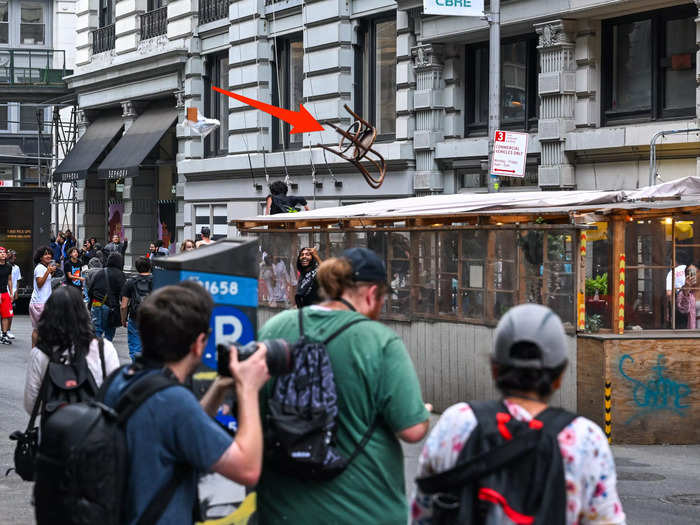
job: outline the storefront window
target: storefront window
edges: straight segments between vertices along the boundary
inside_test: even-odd
[[[655,219],[636,220],[628,223],[626,232],[625,325],[627,329],[659,329],[671,327],[672,307],[672,286],[670,277],[672,268],[672,241],[670,228],[667,229],[663,219]]]
[[[498,320],[509,309],[516,304],[516,300],[518,277],[518,271],[516,255],[516,239],[514,230],[491,230],[487,245],[487,308],[486,315],[487,319]]]
[[[586,236],[585,275],[585,289],[586,329],[596,333],[600,328],[611,328],[611,307],[612,296],[610,292],[613,288],[611,284],[613,273],[611,266],[612,248],[609,225],[606,221],[593,224],[597,228],[583,232]]]
[[[477,230],[466,230],[461,233],[461,250],[460,255],[461,275],[458,299],[461,301],[461,311],[463,318],[481,319],[484,315],[484,296],[486,244],[486,232]]]

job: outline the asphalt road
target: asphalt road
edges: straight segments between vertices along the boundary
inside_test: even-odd
[[[688,446],[618,446],[613,447],[618,469],[618,489],[630,525],[677,525],[700,524],[700,445]],[[25,428],[28,420],[22,401],[27,357],[30,349],[30,338],[31,326],[27,316],[17,316],[12,330],[18,338],[12,346],[0,346],[0,525],[25,525],[34,523],[31,501],[31,484],[23,482],[14,472],[5,477],[5,471],[13,465],[14,443],[7,438],[12,431]],[[409,495],[421,445],[404,446],[407,491]],[[128,362],[128,352],[126,342],[126,330],[119,328],[114,342],[122,362]]]

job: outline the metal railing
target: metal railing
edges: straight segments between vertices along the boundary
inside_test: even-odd
[[[143,13],[140,18],[141,24],[141,38],[142,40],[151,38],[157,36],[167,34],[167,6],[165,6],[154,10]]]
[[[72,72],[65,69],[65,50],[59,50],[0,49],[0,85],[64,85],[63,78]]]
[[[229,5],[228,0],[199,0],[199,25],[204,24],[218,20],[223,19],[228,17],[228,7]]]
[[[111,24],[97,29],[93,31],[93,54],[101,53],[115,48],[115,25]]]

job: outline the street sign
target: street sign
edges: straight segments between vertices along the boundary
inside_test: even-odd
[[[490,173],[497,176],[524,177],[526,161],[528,141],[528,134],[516,132],[497,130],[494,135],[494,148],[491,168]]]
[[[484,14],[484,0],[423,0],[423,6],[424,14],[458,16],[467,16],[482,17]]]
[[[202,362],[213,370],[217,370],[216,349],[216,344],[225,344],[229,345],[235,342],[242,345],[254,340],[255,332],[252,322],[246,314],[240,310],[232,306],[226,305],[216,305],[213,310],[210,322],[210,326],[212,333],[204,350],[203,355]]]

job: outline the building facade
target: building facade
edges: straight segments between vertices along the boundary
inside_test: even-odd
[[[55,144],[53,134],[54,109],[60,109],[61,103],[69,94],[64,77],[71,73],[73,55],[71,35],[74,29],[74,2],[69,0],[1,0],[0,5],[0,186],[29,186],[46,185],[55,160]]]
[[[209,226],[215,236],[232,235],[231,220],[261,213],[270,180],[287,179],[291,194],[303,196],[315,207],[425,194],[485,191],[487,186],[488,24],[479,18],[424,16],[420,1],[357,0],[342,3],[334,0],[173,0],[166,5],[154,0],[79,0],[75,73],[68,82],[76,89],[85,127],[110,114],[124,122],[104,147],[103,156],[119,145],[133,123],[143,120],[142,132],[148,134],[150,121],[168,129],[152,132],[160,137],[136,168],[98,158],[81,176],[80,235],[104,236],[111,206],[123,206],[123,229],[135,255],[145,250],[148,242],[163,235],[163,222],[178,242]],[[633,188],[649,184],[649,143],[656,132],[698,128],[698,5],[694,2],[667,0],[567,0],[563,1],[517,0],[502,5],[502,128],[529,133],[527,173],[524,179],[503,179],[502,191],[540,188],[544,190]],[[316,146],[337,144],[339,136],[334,130],[291,135],[289,126],[211,89],[213,85],[271,104],[297,110],[300,103],[318,120],[345,128],[353,124],[345,105],[375,125],[378,134],[375,149],[386,160],[387,174],[382,188],[372,190],[352,165]],[[657,175],[664,181],[698,173],[699,134],[692,132],[662,137],[657,148]],[[203,140],[183,124],[187,107],[221,121],[220,128]],[[159,121],[151,115],[156,108],[175,110]]]

